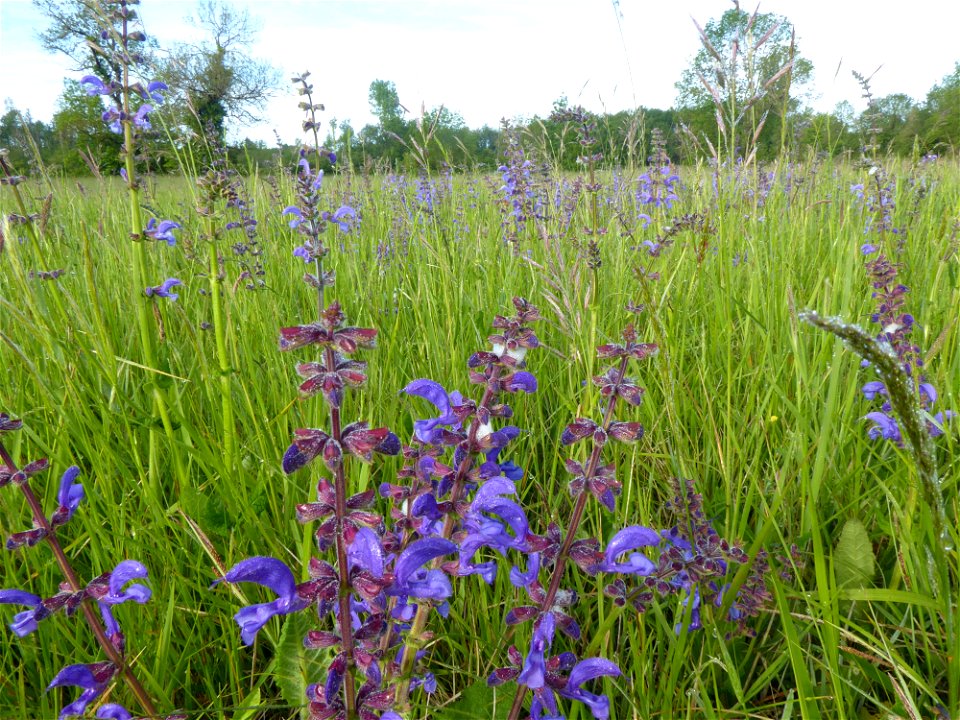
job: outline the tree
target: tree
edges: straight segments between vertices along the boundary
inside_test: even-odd
[[[361,133],[361,137],[368,146],[367,151],[376,159],[383,159],[393,165],[403,156],[403,139],[406,135],[407,125],[403,118],[406,109],[400,102],[396,87],[393,82],[378,79],[371,82],[368,95],[371,111],[378,119],[378,126],[374,128],[370,126],[365,127]]]
[[[195,22],[207,32],[209,39],[197,45],[179,44],[174,46],[167,59],[161,62],[157,58],[155,38],[147,38],[147,66],[155,68],[174,96],[179,95],[184,105],[193,110],[175,121],[202,131],[207,124],[212,125],[221,141],[228,121],[247,124],[257,119],[257,114],[280,86],[280,73],[268,63],[248,56],[258,29],[246,10],[238,11],[220,0],[201,0]],[[112,25],[106,0],[33,0],[34,5],[48,18],[49,25],[40,35],[41,43],[49,52],[65,54],[76,63],[78,71],[86,71],[107,82],[121,76],[120,69],[110,52],[98,52],[96,48],[105,42],[100,36],[101,28]]]
[[[948,149],[960,147],[960,61],[955,66],[953,72],[945,77],[941,82],[929,91],[924,107],[924,141],[928,150],[934,152],[943,152]]]
[[[795,43],[792,26],[786,18],[774,14],[748,13],[736,6],[702,28],[697,24],[702,47],[676,84],[678,92],[677,107],[697,115],[710,106],[717,121],[716,130],[723,141],[729,157],[748,154],[753,149],[766,148],[767,152],[778,150],[785,140],[788,114],[798,108],[798,100],[790,93],[810,80],[813,64],[801,57]]]
[[[259,29],[246,10],[239,11],[218,0],[203,0],[198,7],[196,23],[204,28],[209,38],[198,45],[180,44],[174,46],[167,61],[162,64],[161,75],[172,91],[181,95],[190,109],[193,120],[190,124],[201,133],[211,126],[219,140],[223,140],[227,123],[231,121],[244,125],[253,123],[280,86],[280,72],[267,62],[250,57],[249,53]]]

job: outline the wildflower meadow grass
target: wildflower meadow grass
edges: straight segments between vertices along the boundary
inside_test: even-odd
[[[581,178],[557,171],[512,131],[500,171],[432,172],[427,165],[403,175],[338,171],[337,157],[308,143],[297,166],[282,169],[230,168],[214,144],[185,147],[179,176],[143,176],[130,152],[123,177],[80,182],[4,167],[0,300],[0,524],[9,549],[1,557],[0,718],[121,717],[340,718],[956,718],[960,712],[960,640],[956,408],[960,408],[960,168],[955,157],[839,163],[816,158],[674,166],[659,152],[637,167],[608,167],[589,144],[589,118],[572,113],[573,139],[589,152]],[[133,147],[148,112],[117,106],[110,117]],[[163,89],[151,83],[139,95],[155,103]]]

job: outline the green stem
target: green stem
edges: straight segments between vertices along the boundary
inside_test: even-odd
[[[222,293],[219,268],[219,259],[215,240],[216,236],[211,226],[210,231],[208,272],[213,314],[213,322],[219,367],[219,377],[223,426],[222,431],[224,461],[226,472],[231,473],[235,466],[235,453],[236,431],[230,377],[232,370],[227,349]]]

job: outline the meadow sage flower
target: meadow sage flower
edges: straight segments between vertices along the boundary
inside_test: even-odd
[[[428,569],[424,566],[435,558],[456,552],[456,545],[448,540],[433,537],[420,539],[414,542],[403,551],[398,558],[394,567],[394,584],[386,590],[388,595],[394,595],[433,600],[444,600],[453,593],[449,580],[444,572],[438,569]]]
[[[176,242],[176,238],[172,232],[176,229],[181,229],[182,226],[177,222],[169,220],[162,220],[158,223],[156,218],[151,218],[148,223],[147,227],[144,231],[144,235],[156,241],[165,241],[171,247],[175,246]],[[124,179],[126,179],[126,173],[122,172]]]
[[[81,688],[82,692],[78,699],[64,707],[59,714],[60,719],[73,716],[79,716],[84,713],[88,705],[103,693],[116,673],[116,668],[112,663],[106,662],[87,664],[77,664],[64,667],[56,676],[47,688],[48,691],[55,687],[73,686]]]
[[[251,645],[260,629],[274,616],[300,611],[309,605],[309,601],[297,594],[297,587],[292,571],[281,561],[271,557],[255,556],[242,561],[236,565],[221,578],[215,581],[211,587],[222,581],[231,583],[252,582],[268,588],[278,595],[272,602],[251,605],[242,609],[235,614],[234,618],[241,630],[241,638],[244,644]]]
[[[32,608],[16,614],[9,628],[19,637],[24,637],[37,630],[39,619],[43,619],[47,614],[40,597],[29,592],[13,589],[2,589],[0,593],[0,604],[13,604],[22,605]]]
[[[88,75],[81,78],[80,84],[89,96],[102,95],[110,95],[120,91],[120,87],[116,82],[105,83],[99,78],[93,75]]]
[[[337,225],[341,232],[349,232],[352,228],[352,222],[356,221],[357,215],[355,210],[348,206],[342,206],[332,213],[325,212],[320,215],[325,221],[333,223]]]
[[[180,295],[171,291],[171,289],[176,286],[182,285],[182,282],[176,278],[169,278],[158,286],[147,287],[144,292],[147,297],[152,297],[167,298],[172,301],[176,301]]]
[[[70,520],[84,497],[84,490],[81,484],[75,482],[80,472],[78,467],[72,466],[63,473],[57,496],[59,505],[58,509],[51,518],[51,524],[55,526],[63,525]]]
[[[414,433],[417,439],[426,444],[438,444],[443,436],[443,426],[455,429],[460,429],[461,423],[456,414],[452,411],[452,407],[463,404],[463,396],[457,390],[449,394],[440,384],[428,379],[416,379],[403,388],[402,392],[426,399],[434,405],[440,413],[439,417],[414,421]]]

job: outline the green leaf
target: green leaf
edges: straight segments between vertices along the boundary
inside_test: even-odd
[[[276,650],[277,654],[274,673],[274,679],[280,690],[285,703],[293,707],[303,706],[306,700],[305,690],[307,685],[304,675],[304,656],[303,638],[305,631],[299,614],[291,614],[284,619]]]
[[[862,587],[870,583],[875,573],[875,563],[872,544],[866,529],[862,522],[852,518],[845,523],[836,546],[834,555],[836,576],[839,588]]]
[[[489,687],[484,679],[480,679],[467,686],[457,701],[436,714],[437,720],[474,720],[478,718],[489,718],[493,720],[506,720],[517,685],[508,685],[503,688]]]
[[[256,687],[244,698],[239,707],[233,716],[233,720],[252,720],[260,714],[261,695],[260,688]]]

